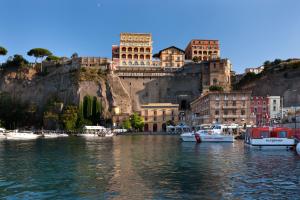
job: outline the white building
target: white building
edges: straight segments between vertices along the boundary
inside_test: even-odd
[[[257,74],[261,73],[264,69],[264,66],[259,66],[261,67],[253,68],[246,68],[245,70],[245,74],[250,73],[250,72],[253,73]]]
[[[269,112],[271,120],[273,118],[279,118],[277,117],[281,118],[282,113],[281,104],[281,97],[279,96],[268,96],[269,102]]]

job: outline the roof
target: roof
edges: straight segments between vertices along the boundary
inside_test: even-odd
[[[169,49],[173,48],[178,50],[179,51],[183,53],[185,53],[185,51],[175,46],[171,46],[169,47],[168,47],[164,49],[163,48],[160,52],[159,50],[159,53],[153,55],[153,57],[160,57],[160,54],[164,51],[168,49]]]

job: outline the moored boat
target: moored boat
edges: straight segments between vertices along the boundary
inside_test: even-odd
[[[247,129],[245,136],[245,143],[248,145],[255,147],[261,147],[259,148],[266,147],[282,147],[287,148],[295,145],[295,139],[293,135],[292,129],[281,127],[259,127],[257,128],[253,128]]]
[[[183,141],[188,142],[197,142],[197,136],[199,136],[201,142],[234,142],[235,140],[233,135],[228,135],[217,133],[215,133],[211,130],[201,130],[195,133],[193,132],[191,132],[181,134],[181,137]]]
[[[40,135],[35,134],[31,131],[25,131],[13,130],[15,131],[10,131],[5,133],[6,139],[11,140],[25,140],[36,139],[40,137]]]

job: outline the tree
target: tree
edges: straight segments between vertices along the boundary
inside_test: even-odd
[[[7,67],[21,67],[25,66],[29,63],[25,58],[24,59],[22,55],[16,54],[12,57],[9,57],[6,63],[4,63],[4,66]]]
[[[75,130],[76,128],[77,121],[78,117],[78,108],[75,106],[66,106],[63,111],[62,115],[61,116],[61,120],[63,124],[64,129],[67,130]]]
[[[60,57],[52,55],[48,55],[50,56],[47,56],[46,60],[49,61],[56,61],[60,60]]]
[[[268,60],[266,61],[265,61],[263,65],[266,66],[268,66],[272,63]]]
[[[1,55],[5,56],[7,53],[7,49],[3,48],[5,47],[0,46],[0,55]]]
[[[193,62],[198,63],[199,62],[199,58],[195,56],[195,57],[192,58]]]
[[[143,118],[136,113],[135,112],[132,116],[131,114],[130,120],[131,126],[134,130],[141,131],[143,130],[144,124]]]
[[[122,124],[122,128],[125,129],[130,130],[131,128],[131,124],[129,119],[126,119]]]
[[[28,56],[34,56],[36,58],[35,63],[37,63],[37,59],[40,58],[41,58],[41,73],[42,71],[42,61],[44,57],[51,56],[52,54],[49,50],[42,48],[36,48],[32,49],[29,51],[27,53]]]

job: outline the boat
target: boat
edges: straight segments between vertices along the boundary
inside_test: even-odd
[[[51,133],[42,133],[42,136],[45,138],[54,138],[63,137],[67,137],[70,135],[63,133],[53,133],[49,132]]]
[[[296,147],[296,150],[299,155],[300,155],[300,142],[299,142]]]
[[[291,147],[295,145],[295,139],[293,135],[292,129],[288,128],[280,127],[259,127],[255,128],[251,128],[247,129],[244,142],[248,145],[254,147],[261,147],[259,148],[266,147],[282,147],[286,148]]]
[[[0,139],[5,139],[6,137],[5,132],[6,130],[4,128],[0,128]]]
[[[40,137],[40,135],[35,134],[31,131],[26,131],[12,130],[14,131],[9,131],[5,133],[6,139],[11,140],[19,140],[36,139]]]
[[[181,134],[181,139],[186,142],[234,142],[235,140],[233,135],[229,134],[224,134],[222,130],[222,126],[220,125],[214,125],[211,129],[201,130],[193,132],[188,132]]]
[[[109,130],[111,129],[106,129],[105,127],[101,126],[84,126],[83,131],[84,132],[77,135],[78,136],[91,138],[89,137],[112,137],[114,135],[113,131]]]

